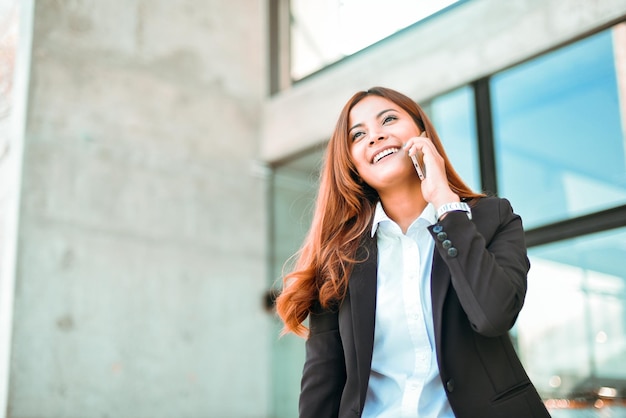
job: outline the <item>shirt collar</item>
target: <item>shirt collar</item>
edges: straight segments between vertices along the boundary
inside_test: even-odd
[[[386,221],[394,222],[385,212],[380,201],[378,201],[376,205],[375,212],[372,225],[371,236],[374,237],[380,223]],[[433,205],[429,203],[424,209],[418,218],[426,221],[430,225],[435,224],[437,220],[436,216],[436,212]]]

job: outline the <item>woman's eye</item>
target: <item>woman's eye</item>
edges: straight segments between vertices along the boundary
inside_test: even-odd
[[[361,137],[364,133],[361,131],[359,131],[352,134],[352,141],[355,141]]]
[[[388,115],[390,116],[386,116],[383,121],[383,124],[385,124],[392,121],[397,119],[397,117],[392,115]]]

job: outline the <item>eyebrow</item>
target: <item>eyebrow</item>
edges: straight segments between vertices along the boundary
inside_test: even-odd
[[[376,115],[376,118],[380,118],[381,116],[387,112],[392,111],[397,111],[396,109],[391,108],[383,110]],[[358,123],[351,127],[348,132],[350,132],[354,129],[363,125],[363,123]]]

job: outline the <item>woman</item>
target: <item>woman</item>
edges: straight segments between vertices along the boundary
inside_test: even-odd
[[[293,272],[285,277],[285,286],[277,301],[277,311],[285,325],[285,331],[308,337],[300,398],[300,417],[406,417],[509,418],[550,417],[521,364],[507,335],[522,308],[526,290],[526,277],[529,268],[521,219],[513,212],[508,201],[471,192],[452,167],[431,122],[415,102],[394,90],[379,87],[356,93],[343,108],[327,149],[312,225]],[[410,156],[420,156],[425,177],[420,180]],[[309,330],[302,324],[308,316]]]

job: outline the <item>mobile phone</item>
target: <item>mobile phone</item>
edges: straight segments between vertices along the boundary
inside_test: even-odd
[[[421,152],[422,151],[417,151],[417,155],[411,155],[410,157],[420,180],[424,180],[426,171],[425,172],[425,167],[423,163],[423,156]],[[426,134],[424,130],[420,135],[421,137],[425,137]]]
[[[423,163],[420,163],[415,155],[411,155],[411,161],[413,161],[413,166],[415,167],[415,171],[417,171],[417,176],[421,179],[419,180],[423,180],[427,177],[424,173]]]

